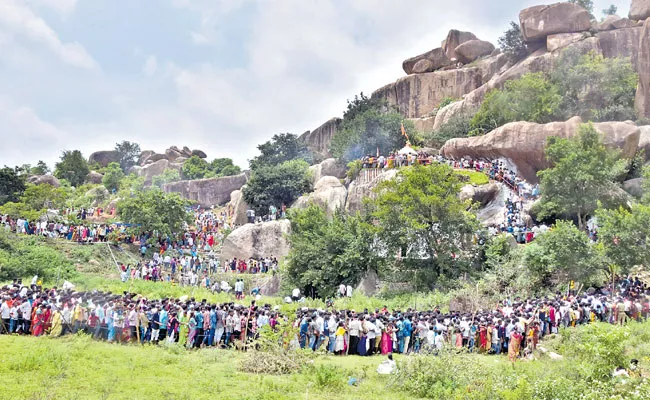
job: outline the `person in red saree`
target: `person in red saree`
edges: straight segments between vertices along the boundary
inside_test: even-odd
[[[44,322],[44,331],[48,331],[51,327],[52,313],[51,307],[48,303],[48,305],[46,305],[44,311],[43,310]]]
[[[34,336],[40,336],[44,333],[45,327],[45,317],[42,305],[39,305],[34,312],[34,317],[32,321],[33,333]]]
[[[479,330],[479,352],[483,353],[487,351],[488,347],[487,334],[487,330],[486,325],[482,323]]]

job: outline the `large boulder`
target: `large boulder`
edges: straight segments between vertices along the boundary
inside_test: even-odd
[[[198,149],[192,150],[190,157],[192,156],[196,156],[203,159],[207,158],[207,154],[203,151]]]
[[[256,224],[246,224],[236,229],[229,234],[224,241],[221,256],[222,260],[236,258],[241,259],[271,257],[276,257],[279,259],[286,257],[289,252],[290,248],[287,236],[291,233],[291,224],[289,220],[284,219],[282,220]]]
[[[495,200],[501,188],[498,183],[488,183],[490,184],[476,186],[472,185],[466,185],[462,187],[459,196],[462,201],[471,200],[477,203],[482,207],[486,206],[491,202]]]
[[[637,62],[639,54],[639,44],[643,30],[643,27],[632,27],[634,28],[617,29],[608,31],[600,32],[596,35],[599,41],[603,56],[606,58],[629,58],[636,71],[637,67]]]
[[[623,182],[623,190],[634,197],[639,198],[643,197],[643,178],[636,178]]]
[[[129,172],[135,173],[139,176],[144,177],[145,182],[145,186],[150,185],[154,176],[161,175],[165,170],[170,169],[175,169],[180,172],[180,165],[172,163],[166,159],[162,159],[146,165],[142,167],[137,166],[132,168]]]
[[[558,3],[550,5],[541,5],[528,8],[521,11],[519,15],[521,29],[524,39],[528,42],[532,42],[544,39],[550,34],[582,32],[590,30],[591,26],[591,18],[589,12],[579,5],[570,3]]]
[[[555,122],[547,124],[539,124],[527,122],[516,122],[504,125],[483,136],[475,137],[452,139],[447,142],[441,150],[441,154],[448,158],[458,158],[467,157],[489,159],[508,159],[515,165],[521,176],[531,182],[537,182],[537,172],[549,167],[544,151],[547,138],[553,136],[568,138],[575,136],[578,132],[578,128],[583,122],[581,118],[575,117],[565,122]],[[639,141],[640,131],[634,124],[622,122],[605,122],[593,124],[595,128],[603,134],[604,143],[609,146],[621,150],[622,156],[632,158],[636,153]]]
[[[650,18],[647,18],[643,26],[643,29],[639,43],[639,51],[637,65],[637,69],[639,77],[639,81],[636,94],[635,107],[639,118],[650,118]]]
[[[436,70],[436,68],[432,61],[428,59],[422,59],[418,61],[417,61],[413,67],[412,69],[412,73],[415,74],[419,74],[423,73],[432,72]]]
[[[562,33],[560,34],[555,34],[547,36],[547,42],[546,47],[548,51],[552,52],[559,49],[566,47],[571,44],[581,41],[585,38],[583,33]]]
[[[322,177],[331,176],[342,179],[346,177],[347,167],[333,158],[328,158],[320,163],[309,167],[310,172],[312,176],[312,182],[314,186]]]
[[[332,139],[339,129],[342,122],[342,118],[332,118],[322,125],[313,131],[308,131],[300,136],[300,140],[307,145],[310,150],[315,153],[317,158],[324,159],[331,157],[329,150],[329,146]]]
[[[594,29],[597,31],[606,31],[616,29],[614,25],[616,23],[622,19],[620,16],[616,15],[610,15],[606,17],[601,21],[594,24]]]
[[[35,185],[46,184],[48,184],[56,188],[60,187],[60,183],[59,181],[55,176],[51,175],[33,175],[28,178],[28,182]]]
[[[453,63],[447,56],[442,48],[437,48],[427,52],[414,57],[408,59],[404,61],[402,65],[405,72],[409,75],[416,73],[413,68],[421,61],[423,60],[427,60],[431,63],[428,65],[430,71],[423,71],[428,72],[433,71],[452,65]]]
[[[103,176],[102,174],[95,171],[91,171],[86,177],[85,181],[86,183],[95,184],[101,184],[102,182]]]
[[[184,157],[184,153],[175,146],[171,147],[165,151],[165,155],[168,160],[170,161],[174,161],[178,158],[180,157]]]
[[[375,170],[363,170],[355,180],[351,182],[348,188],[348,194],[345,207],[346,212],[351,214],[363,211],[363,202],[366,197],[370,198],[374,197],[374,190],[380,182],[387,180],[394,179],[397,174],[397,170],[391,169],[392,170],[378,172]]]
[[[442,46],[441,46],[444,51],[447,58],[451,60],[457,59],[456,48],[467,41],[479,39],[471,32],[465,32],[453,29],[448,32],[446,39],[442,42]]]
[[[229,201],[233,191],[241,189],[246,183],[249,175],[245,172],[240,174],[232,176],[204,179],[174,182],[167,184],[163,188],[166,193],[179,193],[183,198],[194,201],[204,207],[209,207],[215,205],[223,205]]]
[[[186,146],[184,146],[180,151],[183,157],[188,158],[192,156],[193,155],[192,150],[191,150]]]
[[[632,20],[645,20],[650,17],[650,0],[632,0],[632,1],[629,13],[629,18]]]
[[[413,123],[415,128],[418,132],[425,133],[432,132],[434,129],[435,117],[431,116],[430,117],[416,118],[412,118],[408,120]]]
[[[489,42],[481,40],[470,40],[459,45],[455,50],[458,61],[464,64],[468,64],[478,59],[478,58],[490,55],[495,49],[494,45]]]
[[[243,190],[245,187],[244,185],[241,190],[237,190],[233,191],[230,195],[229,211],[231,214],[231,218],[232,224],[236,226],[243,225],[247,223],[247,217],[246,213],[249,207],[243,197]]]
[[[109,163],[114,162],[119,162],[120,160],[119,152],[112,150],[109,151],[101,151],[95,152],[90,155],[88,160],[89,164],[97,163],[101,166],[104,167],[108,166]]]
[[[362,279],[356,289],[360,293],[365,296],[373,296],[377,294],[380,288],[380,282],[379,277],[377,273],[374,269],[369,269],[366,274]]]
[[[140,155],[138,160],[137,165],[144,166],[149,158],[150,157],[155,154],[156,154],[155,151],[149,150],[144,150],[146,151],[142,151]]]
[[[333,216],[338,209],[342,210],[345,208],[347,196],[347,190],[338,178],[331,176],[324,176],[316,183],[314,192],[300,197],[293,205],[294,208],[307,208],[311,203],[319,206],[325,210],[328,216]]]
[[[643,126],[639,127],[640,130],[639,149],[644,151],[646,161],[650,159],[650,125],[646,125],[648,126]]]

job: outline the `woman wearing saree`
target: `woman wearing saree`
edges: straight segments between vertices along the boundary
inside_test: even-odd
[[[32,322],[34,336],[41,336],[44,332],[45,322],[45,318],[43,309],[42,305],[38,305],[40,306],[35,310],[34,314],[34,318]]]
[[[512,362],[516,361],[518,357],[523,336],[516,330],[512,332],[510,340],[508,346],[508,352],[509,360]]]
[[[62,317],[60,311],[56,310],[55,310],[52,315],[51,323],[51,327],[49,331],[49,336],[54,337],[56,337],[61,336],[62,332]]]
[[[188,334],[187,343],[186,347],[189,349],[193,346],[197,331],[197,323],[194,317],[194,312],[191,312],[189,316],[188,327],[189,332]]]
[[[381,354],[384,355],[391,354],[393,350],[393,344],[392,337],[394,330],[394,326],[392,322],[388,322],[385,327],[382,333],[381,344]]]

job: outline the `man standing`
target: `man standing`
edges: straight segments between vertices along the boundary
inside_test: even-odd
[[[361,325],[356,315],[353,315],[351,320],[349,324],[349,339],[350,337],[348,349],[349,348],[348,354],[357,354],[357,349],[359,341],[359,336],[361,328]]]
[[[216,314],[216,330],[215,335],[214,344],[218,346],[224,333],[226,321],[226,313],[221,307],[217,307]]]

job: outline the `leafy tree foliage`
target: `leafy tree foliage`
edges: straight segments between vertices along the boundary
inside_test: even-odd
[[[166,193],[154,187],[153,189],[137,192],[134,197],[126,198],[119,201],[117,207],[123,222],[138,225],[137,231],[156,231],[162,234],[166,234],[170,235],[175,232],[179,232],[185,224],[190,222],[191,217],[187,210],[187,206],[190,204],[188,200],[183,199],[176,193]]]
[[[272,139],[258,146],[258,149],[261,154],[250,161],[250,169],[254,170],[263,166],[272,166],[281,164],[288,161],[301,159],[309,163],[313,162],[313,155],[306,145],[301,141],[297,135],[289,133],[283,133],[281,134],[275,134]]]
[[[514,64],[526,57],[529,54],[519,24],[511,21],[510,23],[510,27],[498,40],[498,44],[501,50],[507,57],[510,62]]]
[[[139,144],[126,141],[122,141],[121,143],[117,143],[115,147],[115,151],[119,154],[119,164],[123,172],[127,173],[130,168],[136,164],[141,154],[141,150]]]
[[[36,166],[32,167],[30,172],[34,175],[45,175],[51,172],[49,168],[45,162],[41,160],[40,159],[36,165]]]
[[[540,203],[540,214],[542,218],[553,215],[562,214],[569,216],[577,216],[580,229],[586,226],[587,217],[596,210],[599,202],[611,203],[613,194],[617,186],[614,182],[616,178],[624,173],[626,168],[626,160],[618,160],[618,152],[606,148],[602,142],[601,137],[592,124],[583,124],[579,130],[578,136],[568,139],[556,137],[549,138],[545,152],[546,157],[553,167],[537,173],[541,181],[542,196]]]
[[[19,197],[24,191],[26,186],[25,177],[19,174],[16,168],[11,168],[6,166],[0,170],[0,205],[5,203],[18,201]]]
[[[116,192],[119,188],[122,180],[126,176],[118,163],[112,162],[114,163],[109,163],[104,173],[102,180],[103,184],[109,192]]]
[[[473,115],[467,111],[454,115],[444,124],[437,130],[430,133],[424,136],[425,141],[429,144],[435,147],[440,147],[446,143],[449,139],[466,137],[471,130],[471,122]]]
[[[54,175],[60,179],[65,179],[70,182],[71,185],[78,186],[83,184],[90,170],[87,161],[79,150],[71,151],[67,150],[62,153],[60,160],[55,165]]]
[[[191,180],[235,175],[241,172],[240,167],[233,165],[232,159],[226,158],[215,159],[210,163],[203,159],[197,156],[192,156],[183,163],[182,172],[183,178]]]
[[[566,49],[554,66],[554,70],[551,74],[551,81],[555,83],[563,97],[560,109],[563,112],[556,117],[566,119],[573,116],[580,116],[586,121],[622,121],[635,118],[634,105],[638,76],[633,70],[629,59],[617,58],[605,58],[600,54],[593,52],[583,55],[576,49]]]
[[[38,185],[28,185],[20,197],[17,202],[8,202],[0,207],[0,214],[7,214],[15,218],[22,217],[32,220],[38,219],[42,215],[49,209],[58,209],[64,206],[65,202],[68,197],[68,193],[65,188],[55,188],[48,184],[42,184]]]
[[[165,184],[180,181],[181,179],[180,173],[175,169],[165,169],[161,175],[154,176],[152,179],[152,185],[162,189]]]
[[[252,171],[251,177],[243,191],[243,196],[246,202],[256,211],[257,215],[265,215],[268,211],[269,206],[273,205],[277,207],[281,206],[282,204],[289,205],[300,196],[311,190],[311,181],[308,169],[309,165],[303,160],[286,161],[276,166],[264,165],[258,167]]]
[[[386,254],[399,255],[403,257],[398,268],[405,270],[419,269],[425,272],[419,277],[431,283],[442,277],[452,279],[472,269],[477,252],[474,236],[479,229],[479,224],[474,214],[468,211],[468,203],[460,201],[458,197],[462,184],[451,167],[441,164],[436,164],[426,167],[418,166],[401,170],[396,179],[382,182],[376,189],[376,198],[369,203],[372,217],[376,220],[378,237],[386,249]]]
[[[414,126],[410,121],[405,120],[401,114],[389,108],[379,100],[366,97],[362,92],[361,97],[355,97],[354,101],[348,103],[348,108],[344,113],[344,118],[340,129],[332,139],[330,149],[333,155],[338,159],[346,163],[368,154],[375,154],[379,152],[384,155],[392,151],[399,149],[405,145],[406,139],[401,132],[402,123],[409,137],[415,140],[417,136]]]
[[[607,9],[603,9],[601,13],[605,16],[616,15],[616,14],[618,10],[617,6],[616,6],[612,4]]]
[[[611,263],[621,268],[623,273],[628,273],[633,266],[640,265],[650,265],[650,206],[642,204],[635,204],[629,210],[623,207],[611,210],[602,208],[597,211],[598,231],[598,240],[602,247],[606,256]]]
[[[286,275],[290,282],[307,294],[325,298],[333,295],[340,284],[356,286],[369,269],[379,270],[381,261],[371,247],[374,240],[374,234],[371,225],[361,216],[348,216],[341,212],[336,213],[330,221],[321,207],[313,205],[303,210],[291,210],[289,216],[292,226],[292,232],[290,236],[291,250],[287,263]]]
[[[50,246],[46,246],[36,237],[21,238],[20,240],[4,233],[0,232],[0,280],[5,281],[18,278],[23,278],[38,275],[41,280],[53,282],[57,279],[70,279],[78,274],[72,261],[65,257],[62,252]]]
[[[482,135],[507,123],[517,121],[525,121],[541,123],[551,122],[559,110],[562,100],[558,87],[552,83],[541,73],[529,73],[517,80],[507,81],[502,90],[493,90],[487,94],[479,110],[471,121],[472,135]]]
[[[532,279],[536,281],[538,286],[550,288],[561,284],[565,284],[572,280],[583,283],[587,286],[592,283],[599,283],[598,271],[604,266],[600,261],[586,234],[578,229],[571,221],[559,221],[549,231],[538,236],[535,241],[525,247],[522,263],[527,267]]]

